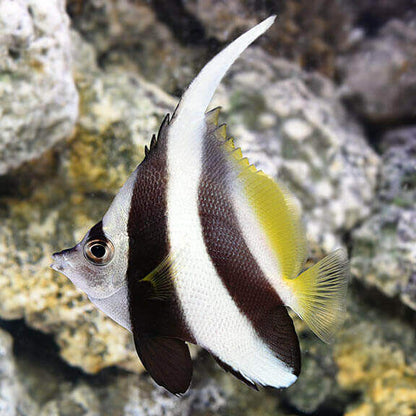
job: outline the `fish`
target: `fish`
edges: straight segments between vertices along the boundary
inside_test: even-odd
[[[300,374],[301,358],[299,341],[288,308],[293,311],[326,343],[333,339],[344,318],[349,269],[347,252],[341,247],[311,267],[304,268],[308,258],[306,238],[298,202],[284,184],[274,180],[250,163],[228,135],[225,124],[219,124],[220,107],[207,111],[215,91],[228,69],[244,50],[272,25],[276,16],[271,16],[241,35],[206,64],[184,93],[172,115],[165,115],[157,135],[153,136],[144,158],[119,191],[105,214],[74,247],[53,254],[53,269],[66,275],[81,291],[85,292],[92,303],[116,322],[131,332],[137,353],[145,368],[156,383],[174,394],[183,394],[189,389],[194,369],[188,344],[196,344],[209,352],[223,369],[255,389],[261,386],[284,388],[293,384]]]

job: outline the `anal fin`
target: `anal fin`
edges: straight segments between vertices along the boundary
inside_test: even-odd
[[[134,338],[136,350],[144,366],[156,383],[165,388],[173,394],[181,394],[186,392],[190,385],[193,367],[189,349],[186,343],[180,339],[160,336],[143,336]]]

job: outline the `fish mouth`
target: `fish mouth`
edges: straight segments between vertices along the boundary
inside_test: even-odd
[[[65,268],[65,266],[71,266],[71,263],[67,256],[67,254],[73,250],[74,249],[66,249],[59,252],[53,253],[51,258],[55,261],[49,266],[54,270],[59,272],[63,272]]]

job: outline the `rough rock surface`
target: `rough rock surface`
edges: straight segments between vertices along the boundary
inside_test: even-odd
[[[119,68],[123,71],[128,70],[141,73],[148,80],[163,88],[167,92],[173,93],[186,87],[191,80],[197,68],[201,67],[205,61],[206,48],[202,46],[196,48],[191,45],[185,45],[175,39],[175,35],[167,25],[160,21],[148,1],[138,0],[133,1],[127,0],[98,0],[100,1],[82,2],[74,1],[72,24],[94,47],[97,52],[100,65],[106,68]],[[76,7],[79,3],[81,7]],[[181,32],[185,29],[181,27]]]
[[[356,111],[366,118],[373,122],[394,123],[404,120],[416,118],[416,17],[408,22],[397,20],[390,20],[380,31],[379,37],[364,39],[356,49],[339,59],[339,67],[343,81],[344,94],[354,107]]]
[[[34,402],[29,396],[23,386],[18,379],[18,373],[16,366],[15,359],[13,355],[13,341],[11,336],[6,332],[0,329],[0,416],[33,416],[38,415],[38,408]]]
[[[273,27],[257,42],[273,55],[287,58],[296,62],[302,67],[311,70],[318,70],[325,75],[334,76],[336,53],[347,46],[350,28],[350,16],[345,12],[342,3],[329,0],[311,0],[276,2],[259,2],[235,0],[225,2],[216,0],[167,1],[120,0],[116,2],[109,0],[102,0],[91,2],[72,0],[72,14],[74,26],[80,31],[87,40],[93,43],[99,54],[100,64],[106,67],[114,66],[139,70],[146,78],[170,93],[178,94],[188,85],[196,71],[226,43],[261,20],[274,13],[278,15],[278,24]]]
[[[44,156],[43,163],[50,166],[46,170],[47,181],[39,183],[27,199],[3,201],[5,208],[1,213],[0,234],[0,316],[5,319],[16,319],[24,317],[28,324],[38,329],[55,335],[63,356],[70,364],[81,366],[86,372],[95,372],[105,366],[116,365],[139,371],[140,367],[128,333],[96,310],[76,288],[65,278],[49,268],[51,252],[74,245],[92,225],[102,217],[115,193],[142,158],[144,145],[158,128],[163,116],[173,108],[176,101],[135,75],[101,72],[90,63],[94,61],[94,52],[74,34],[75,60],[80,56],[85,60],[75,66],[75,74],[80,96],[80,116],[75,135],[68,144],[59,149],[59,157],[55,151]],[[27,165],[25,173],[32,168]]]
[[[16,358],[12,354],[10,334],[0,331],[0,416],[112,416],[116,415],[121,416],[200,416],[226,414],[231,416],[245,414],[267,416],[274,415],[276,406],[279,402],[275,395],[265,395],[249,389],[236,379],[232,379],[223,371],[215,368],[214,360],[205,355],[196,364],[195,374],[191,390],[179,398],[170,394],[152,382],[149,376],[131,374],[113,369],[91,377],[68,366],[56,356],[50,337],[36,333],[26,328],[20,322],[8,326],[16,340]]]
[[[208,36],[217,39],[222,42],[227,42],[270,15],[275,14],[279,17],[276,24],[258,41],[271,55],[287,58],[297,63],[303,68],[309,70],[317,70],[330,77],[334,74],[336,54],[347,46],[350,27],[350,16],[346,11],[343,3],[324,0],[287,0],[283,2],[252,1],[232,0],[226,2],[214,0],[189,0],[185,2],[185,7],[192,12],[197,19],[202,22]]]
[[[353,233],[352,270],[354,275],[366,284],[377,288],[390,297],[398,296],[405,304],[416,310],[416,152],[416,126],[393,131],[386,134],[382,140],[383,156],[379,194],[376,206],[376,212],[358,229]]]
[[[338,99],[332,83],[323,77],[300,70],[298,66],[269,56],[259,48],[251,47],[235,64],[214,99],[212,106],[222,105],[225,113],[222,119],[229,124],[229,134],[235,137],[250,161],[270,175],[280,178],[299,199],[303,208],[307,235],[315,250],[319,247],[325,251],[329,251],[340,245],[344,233],[351,229],[370,213],[370,206],[375,194],[376,179],[379,165],[379,158],[367,144],[358,125],[349,119]]]
[[[355,27],[362,28],[369,37],[375,37],[383,26],[387,22],[393,19],[406,19],[414,12],[415,2],[414,0],[396,0],[393,2],[390,0],[362,0],[358,2],[355,0],[344,0],[343,2],[347,13],[351,15],[351,19]]]
[[[345,391],[355,395],[355,400],[351,400],[345,412],[346,416],[364,416],[413,415],[416,409],[416,356],[414,346],[416,339],[415,326],[416,320],[414,315],[405,313],[395,306],[389,299],[381,297],[375,297],[373,292],[365,293],[361,287],[356,287],[353,291],[348,308],[349,312],[349,318],[334,349],[334,360],[338,367],[337,381],[339,386]]]
[[[14,361],[12,351],[12,340],[11,336],[2,330],[0,330],[0,415],[7,415],[14,416],[15,414],[16,401],[15,392],[15,380],[14,382],[15,374]]]
[[[47,149],[60,140],[71,135],[78,112],[78,97],[71,71],[71,60],[69,34],[69,19],[65,12],[65,0],[57,0],[45,2],[33,0],[3,0],[0,5],[0,176],[28,160],[39,157]]]
[[[207,34],[202,44],[189,44],[188,27],[180,19],[176,34],[172,22],[178,15],[161,18],[161,4],[185,3],[152,1],[69,0],[74,26],[91,44],[86,43],[77,31],[71,33],[74,78],[80,94],[80,112],[75,134],[35,159],[0,179],[0,318],[21,320],[0,322],[14,337],[13,351],[10,336],[0,331],[0,416],[116,415],[125,416],[160,415],[259,415],[330,414],[354,416],[413,416],[416,411],[416,343],[414,229],[415,174],[414,127],[387,133],[381,142],[381,160],[366,142],[361,128],[340,103],[337,88],[324,77],[302,71],[296,64],[273,58],[259,48],[250,48],[236,64],[211,105],[223,105],[222,117],[252,163],[291,187],[302,205],[312,256],[317,258],[347,240],[352,250],[354,276],[349,295],[347,320],[334,345],[322,344],[298,318],[294,318],[302,349],[302,373],[294,386],[283,391],[269,390],[254,392],[224,372],[203,352],[196,359],[192,389],[181,398],[173,397],[153,383],[150,377],[123,370],[141,371],[129,335],[93,307],[67,279],[49,269],[51,252],[74,244],[92,224],[101,218],[116,191],[143,156],[143,146],[157,129],[164,114],[173,109],[177,101],[133,72],[140,70],[145,77],[170,92],[183,88],[206,59],[208,36],[215,36],[220,43],[230,38],[219,29],[223,23],[202,19],[202,12],[191,8],[204,3],[190,0],[185,6],[202,21]],[[327,1],[286,2],[289,19],[281,21],[288,32],[288,46],[303,36],[298,30],[310,26],[304,41],[313,43],[312,49],[300,43],[293,57],[308,57],[307,51],[314,51],[313,57],[334,56],[339,45],[331,36],[344,30],[340,22],[348,22],[348,17],[321,19]],[[357,15],[361,25],[369,7],[373,17],[386,7],[384,1],[365,0]],[[384,38],[382,24],[366,39],[367,31],[361,31],[356,52],[364,45]],[[206,2],[220,18],[225,2]],[[402,16],[404,0],[397,1],[394,16]],[[249,15],[239,15],[238,24],[248,21]],[[402,96],[401,108],[414,97]],[[325,17],[341,3],[333,2]],[[365,84],[356,93],[365,96]],[[331,61],[322,60],[323,68]]]

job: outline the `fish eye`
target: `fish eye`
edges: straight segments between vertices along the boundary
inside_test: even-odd
[[[110,240],[99,240],[95,239],[87,242],[84,246],[84,255],[88,261],[96,265],[105,265],[109,263],[112,259],[114,254],[114,247]]]

